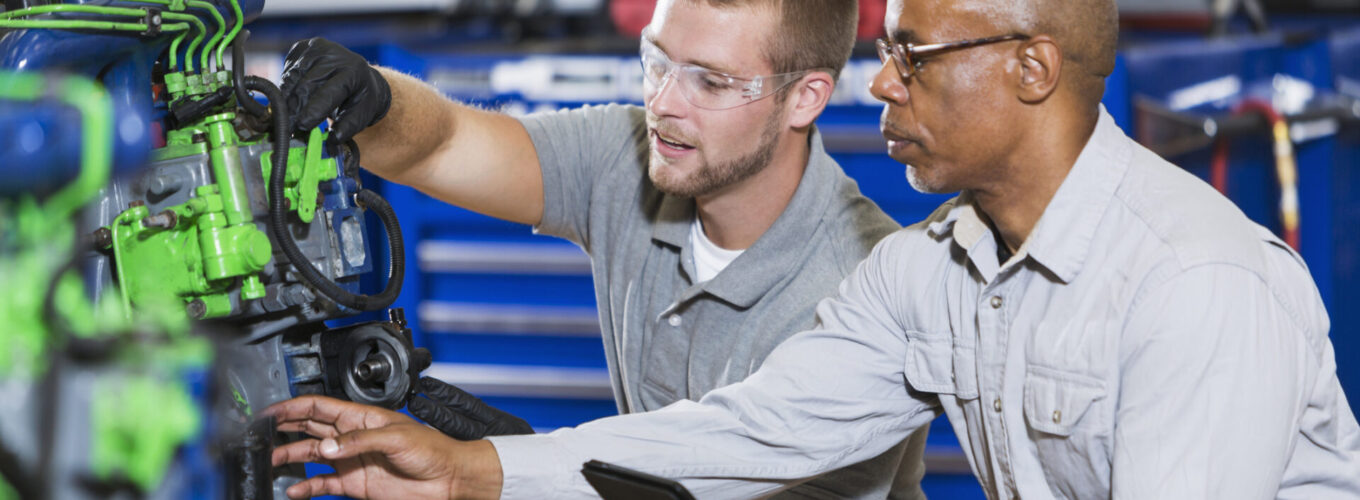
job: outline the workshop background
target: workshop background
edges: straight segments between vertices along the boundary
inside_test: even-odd
[[[1205,1],[1201,0],[1121,0],[1121,48],[1118,68],[1109,81],[1105,103],[1120,125],[1144,144],[1223,190],[1253,219],[1289,239],[1304,256],[1331,315],[1339,374],[1354,409],[1360,408],[1360,230],[1360,0]],[[570,242],[533,235],[527,226],[498,221],[443,204],[402,186],[381,182],[382,190],[400,215],[409,253],[405,292],[396,304],[406,308],[419,345],[429,348],[436,362],[426,373],[459,385],[545,431],[616,413],[601,347],[588,258]],[[377,63],[421,77],[451,97],[516,114],[598,103],[642,101],[636,36],[649,19],[655,0],[386,0],[270,0],[253,30],[251,62],[274,63],[248,69],[276,79],[288,44],[304,37],[323,36],[344,44]],[[867,84],[879,67],[871,41],[882,33],[883,0],[861,0],[860,43],[827,112],[818,122],[828,149],[865,193],[902,224],[917,222],[948,197],[917,194],[904,180],[903,167],[887,157],[877,127],[881,105],[867,93]],[[948,423],[942,418],[931,429],[925,490],[934,498],[983,498]],[[1297,198],[1297,210],[1283,214],[1281,199]]]
[[[1339,376],[1354,410],[1360,412],[1360,207],[1360,0],[1120,0],[1122,33],[1119,63],[1108,83],[1105,105],[1121,126],[1142,143],[1215,185],[1255,220],[1282,236],[1303,254],[1330,314]],[[440,203],[410,189],[366,175],[362,185],[385,196],[400,219],[406,243],[404,290],[393,307],[403,307],[416,345],[429,349],[434,362],[425,373],[457,385],[545,431],[616,413],[602,349],[588,257],[570,242],[536,235],[526,226],[495,220]],[[611,102],[642,103],[637,34],[649,20],[656,0],[267,0],[261,18],[250,24],[245,71],[278,82],[285,51],[297,40],[319,35],[339,42],[379,64],[421,77],[452,98],[516,114]],[[860,42],[827,111],[818,122],[828,149],[866,194],[903,225],[921,220],[949,196],[917,194],[905,181],[903,167],[888,157],[877,125],[882,106],[867,93],[868,82],[880,68],[872,40],[881,35],[885,0],[861,0]],[[931,429],[924,488],[931,499],[984,499],[948,422],[940,418]],[[364,267],[386,270],[384,225],[372,214],[366,226],[379,258]],[[362,288],[371,293],[384,288],[382,272],[369,272]],[[331,323],[333,327],[389,318],[370,313]]]
[[[1213,2],[1190,0],[1121,0],[1121,49],[1118,67],[1108,84],[1105,104],[1121,126],[1144,144],[1224,190],[1252,219],[1292,239],[1306,260],[1331,315],[1339,374],[1355,411],[1360,407],[1360,206],[1360,0]],[[407,309],[417,343],[431,349],[435,363],[426,373],[454,383],[546,431],[616,413],[601,347],[588,258],[576,246],[562,240],[532,235],[528,227],[492,219],[437,202],[407,187],[374,180],[400,216],[409,254],[405,290],[397,305]],[[289,44],[301,38],[321,35],[346,45],[374,62],[418,76],[453,98],[517,114],[606,102],[641,102],[641,74],[636,53],[638,32],[649,21],[655,0],[270,0],[253,30],[249,71],[276,79]],[[829,109],[818,123],[830,151],[866,194],[903,225],[920,220],[948,197],[917,194],[904,180],[903,167],[887,157],[877,127],[881,105],[867,93],[867,84],[879,67],[871,41],[882,34],[883,0],[861,0],[860,42]],[[983,498],[949,425],[942,417],[931,429],[924,489],[933,498]],[[1297,227],[1286,227],[1280,199],[1297,195]],[[1277,122],[1292,150],[1278,157]]]

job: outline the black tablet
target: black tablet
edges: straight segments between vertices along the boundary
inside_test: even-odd
[[[596,460],[591,460],[583,465],[582,473],[603,500],[694,500],[693,495],[679,483],[673,480],[659,477]]]

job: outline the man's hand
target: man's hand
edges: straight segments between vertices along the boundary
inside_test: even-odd
[[[324,495],[343,495],[358,498],[499,498],[502,479],[499,460],[490,442],[457,442],[401,414],[384,409],[318,396],[304,396],[273,405],[264,412],[275,417],[280,431],[305,433],[315,438],[286,444],[275,449],[272,456],[273,465],[310,462],[331,465],[335,473],[315,476],[289,488],[286,493],[293,499]]]
[[[360,56],[338,44],[318,37],[296,42],[289,51],[284,65],[282,91],[296,130],[310,130],[329,117],[333,117],[329,139],[338,144],[350,139],[356,134],[379,121],[387,114],[392,102],[391,90],[386,79]]]
[[[533,434],[534,430],[522,419],[486,404],[481,400],[457,387],[430,377],[421,377],[418,386],[422,397],[412,398],[408,403],[408,411],[447,435],[459,440],[476,440],[486,436],[520,434]]]

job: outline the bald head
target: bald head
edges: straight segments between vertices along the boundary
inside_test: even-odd
[[[1118,10],[1114,0],[964,0],[957,3],[961,10],[982,14],[1004,32],[1016,32],[1034,36],[1047,34],[1062,48],[1065,80],[1081,96],[1097,102],[1103,94],[1104,81],[1114,70],[1118,32]]]

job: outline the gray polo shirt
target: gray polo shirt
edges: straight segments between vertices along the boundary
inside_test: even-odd
[[[900,227],[859,191],[857,186],[824,150],[819,132],[812,135],[809,162],[796,193],[780,217],[759,240],[710,281],[697,283],[689,232],[695,216],[695,200],[663,194],[653,186],[647,174],[649,139],[642,107],[609,105],[532,115],[521,120],[534,143],[543,173],[545,201],[543,218],[535,231],[565,238],[581,246],[591,257],[603,341],[616,400],[622,413],[656,410],[679,400],[698,400],[707,392],[745,379],[759,367],[771,350],[787,338],[814,325],[816,303],[835,293],[838,285],[882,238]],[[893,497],[923,497],[919,489],[925,430],[878,457],[822,476],[788,492],[790,496],[821,498],[885,498],[894,477],[900,475]]]

